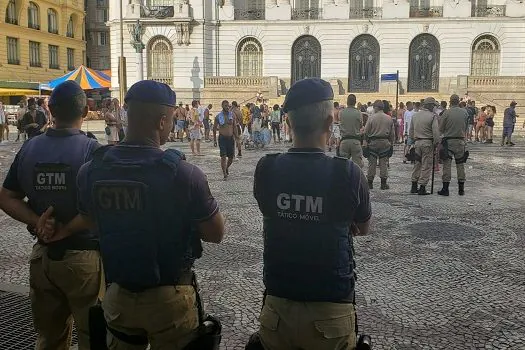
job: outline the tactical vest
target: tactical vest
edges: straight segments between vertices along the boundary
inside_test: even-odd
[[[312,155],[297,155],[288,153],[281,155],[269,155],[262,159],[258,167],[255,188],[255,193],[263,218],[264,240],[264,280],[268,295],[299,301],[352,302],[355,282],[354,276],[353,243],[349,228],[353,220],[353,210],[358,204],[358,195],[352,189],[352,182],[361,175],[350,169],[346,159],[328,157],[324,155],[312,160]],[[301,174],[300,177],[291,178],[290,174]]]
[[[180,161],[185,159],[183,154],[175,150],[163,151],[159,149],[125,145],[119,145],[111,147],[104,147],[96,151],[88,169],[86,182],[88,190],[92,193],[91,211],[97,222],[100,238],[100,246],[107,282],[117,283],[132,292],[163,285],[176,285],[182,273],[190,269],[197,255],[192,248],[192,235],[187,210],[187,188],[181,188],[176,181]]]
[[[89,138],[82,132],[75,130],[60,130],[50,129],[45,134],[37,136],[27,141],[23,146],[19,155],[19,166],[18,171],[20,184],[29,201],[29,205],[36,214],[40,215],[50,206],[54,207],[53,215],[60,223],[66,223],[73,219],[78,213],[77,206],[77,195],[76,176],[81,166],[89,160],[93,151],[98,145],[96,141]]]

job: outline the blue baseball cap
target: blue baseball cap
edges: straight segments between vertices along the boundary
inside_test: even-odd
[[[151,80],[142,80],[131,86],[127,93],[124,101],[127,103],[130,101],[134,101],[162,105],[172,107],[176,107],[176,94],[168,85]]]
[[[62,102],[69,100],[73,97],[80,95],[85,94],[81,87],[76,81],[69,80],[60,84],[55,88],[53,90],[49,99],[48,104],[51,105],[55,105]]]
[[[319,78],[308,78],[295,82],[287,92],[283,106],[283,111],[286,112],[308,105],[322,101],[333,100],[334,96],[333,90],[329,83]]]

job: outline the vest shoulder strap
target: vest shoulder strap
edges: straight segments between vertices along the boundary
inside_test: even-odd
[[[259,203],[261,203],[260,199],[262,199],[262,203],[268,203],[266,198],[269,194],[268,188],[269,188],[268,180],[276,162],[277,158],[281,153],[270,153],[265,156],[261,158],[257,166],[256,171],[257,180],[254,184],[254,194],[258,199]]]
[[[93,152],[92,155],[92,166],[95,166],[101,164],[106,153],[113,145],[105,145],[101,147],[100,147]]]
[[[335,156],[333,159],[333,168],[330,192],[330,197],[334,199],[334,200],[330,202],[334,204],[332,211],[336,216],[341,217],[347,216],[349,206],[352,204],[351,188],[350,187],[353,182],[352,170],[350,172],[349,160],[345,158]]]
[[[185,154],[182,152],[178,150],[174,149],[169,149],[165,151],[164,152],[162,159],[161,157],[162,162],[168,166],[173,170],[175,175],[177,174],[178,168],[181,160],[186,160]]]

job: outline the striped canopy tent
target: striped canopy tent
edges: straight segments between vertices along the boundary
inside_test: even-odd
[[[111,86],[111,79],[109,76],[102,72],[90,69],[82,65],[74,70],[61,77],[51,81],[47,84],[52,90],[61,83],[68,80],[72,80],[77,82],[83,90],[88,90],[108,88]]]

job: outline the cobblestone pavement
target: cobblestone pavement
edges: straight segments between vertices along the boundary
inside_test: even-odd
[[[422,197],[409,195],[411,165],[402,164],[399,150],[391,160],[391,187],[389,191],[372,190],[373,218],[371,236],[356,238],[358,272],[357,295],[360,330],[372,335],[375,349],[525,349],[525,235],[523,230],[525,222],[525,145],[522,139],[515,148],[504,148],[494,145],[471,145],[471,159],[467,164],[467,195],[461,198],[457,194],[457,183],[451,183],[451,197],[443,198],[436,195]],[[188,157],[207,173],[212,192],[216,197],[227,220],[227,236],[221,245],[206,244],[204,257],[196,264],[207,310],[218,315],[223,323],[223,349],[242,349],[248,337],[258,326],[257,319],[262,299],[262,220],[252,193],[253,168],[264,151],[245,151],[243,159],[234,161],[229,181],[222,181],[217,150],[208,143],[204,147],[205,157]],[[0,213],[0,284],[28,285],[27,260],[31,242],[23,226]],[[19,145],[0,144],[0,179],[2,179]],[[284,151],[284,146],[270,146],[269,151]],[[436,174],[436,191],[442,182]],[[189,153],[187,143],[183,143],[181,149]],[[180,143],[171,143],[168,147],[180,147]]]

